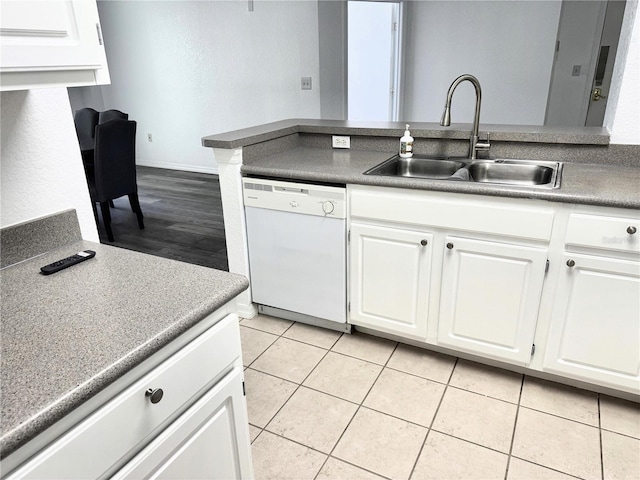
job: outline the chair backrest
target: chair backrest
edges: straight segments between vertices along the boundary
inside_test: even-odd
[[[94,148],[94,142],[95,128],[98,124],[99,114],[97,111],[91,108],[83,108],[76,111],[74,117],[74,121],[77,135],[81,150],[90,150]]]
[[[103,111],[99,113],[98,124],[103,124],[115,119],[119,119],[128,120],[128,114],[114,109]]]
[[[135,156],[135,150],[136,122],[125,120],[113,120],[96,127],[96,131],[94,161],[95,201],[101,202],[120,197],[137,191]]]

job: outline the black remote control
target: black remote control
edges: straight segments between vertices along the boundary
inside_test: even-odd
[[[60,260],[45,266],[41,267],[41,272],[45,275],[52,274],[69,267],[94,257],[96,254],[96,252],[91,250],[86,250],[74,255]]]

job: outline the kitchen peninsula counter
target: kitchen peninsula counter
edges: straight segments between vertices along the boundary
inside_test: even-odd
[[[523,187],[463,181],[367,175],[362,173],[393,155],[388,152],[381,152],[314,148],[308,147],[296,147],[285,151],[263,157],[246,160],[242,167],[242,174],[263,176],[300,181],[380,186],[496,196],[519,198],[528,198],[558,202],[629,208],[640,208],[640,168],[610,165],[574,163],[568,162],[564,163],[561,187],[557,189]]]
[[[564,169],[560,188],[550,189],[448,180],[364,175],[366,171],[394,155],[405,125],[397,122],[360,122],[329,120],[289,119],[202,138],[202,145],[218,151],[241,152],[241,175],[254,175],[302,181],[366,185],[533,199],[611,207],[640,208],[640,146],[610,144],[609,132],[604,127],[558,127],[480,124],[480,136],[490,133],[490,158],[508,158],[564,162]],[[416,123],[411,124],[411,132],[415,139],[413,153],[436,156],[463,157],[468,150],[471,124],[454,124],[450,127],[442,127],[435,123]],[[351,149],[331,148],[331,135],[351,135]]]
[[[90,242],[78,240],[2,269],[1,298],[1,337],[1,457],[5,457],[89,400],[108,386],[196,325],[209,314],[223,307],[248,287],[248,280],[242,276]],[[95,258],[48,276],[40,274],[40,267],[87,249],[97,251]]]

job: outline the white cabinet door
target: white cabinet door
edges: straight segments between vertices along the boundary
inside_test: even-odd
[[[352,223],[350,233],[350,323],[374,328],[383,331],[422,340],[426,340],[429,290],[433,236],[428,233],[356,223]]]
[[[447,236],[444,256],[438,329],[438,344],[515,364],[526,365],[530,359],[547,258],[547,249]]]
[[[594,256],[565,253],[563,261],[574,267],[566,266],[561,274],[544,359],[543,370],[589,381],[594,380],[603,385],[626,390],[636,394],[640,393],[640,263]]]
[[[253,478],[247,415],[242,383],[242,372],[239,367],[213,388],[113,477],[115,479],[136,479],[140,478],[161,479],[248,479]]]
[[[3,0],[0,21],[0,72],[2,76],[2,90],[13,90],[32,87],[40,84],[65,84],[72,85],[108,83],[109,79],[96,2],[91,0],[44,0],[31,1]]]

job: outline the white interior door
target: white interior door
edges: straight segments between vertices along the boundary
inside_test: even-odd
[[[607,1],[606,13],[593,78],[585,126],[602,126],[604,118],[612,77],[614,62],[616,56],[620,33],[625,7],[625,2],[617,1]]]
[[[394,2],[364,1],[348,1],[348,120],[391,121],[397,120],[399,72],[400,5]]]

